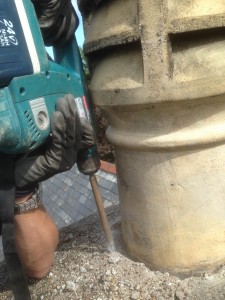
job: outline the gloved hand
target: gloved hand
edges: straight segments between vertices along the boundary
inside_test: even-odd
[[[90,175],[95,173],[99,170],[100,166],[100,160],[99,155],[97,149],[97,143],[95,134],[93,129],[90,123],[84,118],[80,118],[81,122],[82,132],[82,136],[81,147],[79,151],[78,150],[77,162],[77,166],[80,172],[86,175]]]
[[[71,5],[71,0],[31,0],[34,6],[38,19],[43,38],[46,46],[55,46],[59,45],[64,44],[71,39],[79,23],[79,20],[74,9],[72,3]]]
[[[57,101],[56,110],[52,115],[51,120],[51,136],[49,141],[40,154],[40,149],[18,159],[15,164],[15,181],[17,189],[32,189],[34,186],[58,173],[68,170],[72,167],[77,160],[77,153],[81,143],[82,131],[79,117],[77,113],[76,106],[73,96],[69,94]]]
[[[84,11],[89,10],[87,11],[91,10],[90,11],[96,8],[96,6],[97,6],[104,0],[77,0],[78,8],[79,6],[80,11]]]

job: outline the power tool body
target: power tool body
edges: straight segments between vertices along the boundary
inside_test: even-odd
[[[83,74],[82,63],[78,46],[75,37],[68,43],[62,46],[53,48],[54,56],[54,61],[48,56],[41,33],[35,11],[31,1],[25,0],[0,0],[0,152],[15,154],[28,152],[35,149],[45,142],[50,133],[50,119],[51,115],[55,110],[55,104],[58,99],[69,93],[74,96],[80,115],[89,118],[89,115],[85,95],[86,94]]]

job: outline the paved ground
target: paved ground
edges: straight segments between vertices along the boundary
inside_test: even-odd
[[[52,215],[56,223],[59,228],[64,227],[72,223],[90,215],[96,212],[97,210],[91,187],[89,180],[89,177],[79,173],[79,172],[75,166],[70,172],[63,173],[58,175],[43,183],[43,200],[50,215]],[[107,172],[100,170],[96,175],[104,202],[105,207],[118,203],[118,196],[116,176]]]
[[[75,165],[71,171],[59,174],[42,184],[42,199],[47,210],[54,220],[59,229],[66,226],[92,214],[97,212],[97,210],[89,179],[89,177],[79,173]],[[116,175],[102,170],[100,170],[96,175],[99,185],[104,202],[104,206],[107,207],[111,205],[118,204],[118,196]],[[0,242],[0,261],[3,260],[1,241]]]

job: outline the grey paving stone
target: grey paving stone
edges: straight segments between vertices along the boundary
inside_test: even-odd
[[[109,185],[110,187],[111,182],[107,180],[106,179],[101,177],[102,178],[98,178],[98,182],[99,186],[104,188],[108,188]]]
[[[89,201],[86,201],[85,206],[89,209],[94,212],[98,211],[97,210],[96,202],[93,201],[89,199]]]
[[[87,197],[92,193],[92,190],[91,190],[86,187],[81,187],[81,189],[79,191],[81,194]]]
[[[65,182],[68,186],[72,186],[73,184],[73,180],[71,178],[67,177],[66,176]]]
[[[68,224],[72,221],[71,217],[64,211],[61,209],[59,209],[58,212],[58,214],[65,223]]]
[[[83,217],[78,210],[74,207],[72,209],[71,207],[69,214],[72,219],[78,221],[83,218]]]
[[[83,195],[82,194],[78,201],[82,204],[84,204],[86,201],[87,197]]]
[[[117,195],[118,195],[118,187],[116,183],[114,183],[113,188],[112,186],[111,192]]]
[[[51,206],[51,210],[53,211],[56,216],[57,217],[55,218],[60,217],[59,213],[61,210],[61,208],[57,205],[53,205],[55,206]]]
[[[87,186],[89,180],[85,179],[87,178],[81,178],[80,176],[79,181],[80,185],[85,187],[86,186]]]
[[[81,206],[79,206],[77,210],[78,213],[84,218],[94,213],[89,209],[83,205]]]
[[[74,202],[77,201],[75,197],[75,199],[69,196],[68,195],[66,202],[67,200],[68,206],[69,204],[72,208],[74,206]]]
[[[78,181],[74,181],[73,186],[72,184],[72,188],[78,191],[79,191],[82,186],[81,185]]]

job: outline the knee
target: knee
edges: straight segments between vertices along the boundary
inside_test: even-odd
[[[37,269],[25,269],[25,274],[30,278],[34,279],[39,280],[43,278],[48,275],[49,271],[50,271],[51,265],[48,267]]]

